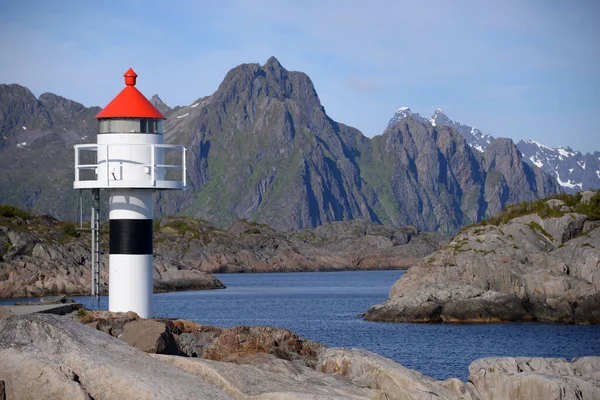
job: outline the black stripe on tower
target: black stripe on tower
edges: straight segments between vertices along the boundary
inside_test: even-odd
[[[110,219],[109,252],[111,254],[146,255],[152,254],[153,244],[153,219]]]

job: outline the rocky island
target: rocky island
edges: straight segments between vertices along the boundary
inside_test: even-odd
[[[587,191],[576,195],[563,195],[553,199],[521,204],[509,207],[500,215],[464,229],[438,251],[423,259],[400,278],[391,288],[388,302],[370,307],[365,318],[372,321],[414,322],[463,322],[544,321],[572,323],[600,323],[600,221],[600,192]]]

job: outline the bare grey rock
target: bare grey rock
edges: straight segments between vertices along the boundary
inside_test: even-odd
[[[580,234],[583,229],[584,223],[590,219],[585,215],[576,213],[568,213],[561,217],[553,218],[542,218],[536,214],[532,214],[513,219],[512,222],[530,225],[532,222],[538,224],[550,236],[546,236],[557,245],[562,244]]]
[[[459,381],[447,382],[443,384],[432,378],[423,375],[416,371],[408,369],[388,359],[367,351],[355,349],[351,350],[330,348],[320,352],[317,369],[324,373],[342,377],[360,387],[377,390],[378,398],[393,400],[422,400],[435,398],[440,399],[472,399],[471,390],[467,385]]]
[[[592,366],[596,376],[599,369],[598,357],[594,357],[588,361],[587,357],[571,363],[564,359],[526,358],[486,358],[474,361],[469,368],[469,381],[473,383],[479,396],[483,399],[490,400],[529,400],[533,399],[556,400],[600,399],[600,381],[594,378],[588,368]]]
[[[592,191],[589,190],[581,192],[581,202],[584,203],[589,203],[591,199],[591,198],[595,196],[597,192],[596,191]]]
[[[175,367],[159,361],[115,338],[64,317],[50,315],[34,314],[25,316],[14,316],[0,319],[0,380],[6,381],[6,394],[9,399],[24,399],[39,398],[40,394],[49,399],[120,399],[143,398],[147,399],[188,398],[223,399],[230,398],[214,386]]]
[[[181,352],[189,357],[201,357],[205,349],[219,334],[219,332],[211,331],[213,332],[198,332],[188,333],[186,332],[179,335],[179,346]]]
[[[448,240],[442,234],[420,233],[413,227],[395,227],[358,220],[330,223],[317,228],[286,232],[278,232],[268,226],[244,220],[235,221],[225,232],[203,221],[188,218],[166,217],[161,220],[155,243],[155,251],[171,260],[179,260],[183,263],[205,272],[243,272],[326,271],[343,270],[405,268],[415,263],[424,256],[434,251]]]
[[[408,271],[392,286],[388,302],[371,307],[366,314],[366,319],[387,321],[442,322],[486,322],[532,320],[584,323],[600,323],[600,228],[585,232],[586,214],[568,213],[563,216],[543,219],[536,215],[518,217],[498,226],[493,225],[473,226],[458,234],[449,244],[422,260]]]
[[[349,382],[316,371],[310,368],[264,354],[253,357],[241,365],[194,358],[189,358],[155,355],[157,359],[170,363],[206,381],[214,384],[220,388],[226,393],[239,400],[262,399],[284,400],[291,399],[298,400],[319,399],[330,400],[353,399],[376,399],[375,391],[356,386]]]

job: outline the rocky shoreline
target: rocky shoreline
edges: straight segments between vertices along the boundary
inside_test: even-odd
[[[42,392],[47,399],[127,399],[131,398],[274,399],[461,399],[465,400],[510,399],[518,400],[577,399],[600,399],[600,357],[585,357],[573,360],[540,358],[487,358],[474,361],[469,368],[468,382],[453,378],[439,381],[373,353],[358,349],[331,348],[300,338],[289,330],[266,327],[237,327],[226,329],[180,320],[141,320],[136,314],[80,311],[69,316],[37,314],[0,318],[0,388],[4,387],[6,399],[38,398]]]
[[[522,210],[535,212],[517,212],[517,208],[510,209],[488,223],[472,226],[459,233],[446,245],[411,268],[391,288],[388,301],[370,308],[364,316],[370,321],[471,323],[513,321],[541,321],[571,323],[600,323],[600,192],[585,192],[580,196],[564,197],[571,203],[556,199],[521,205]]]
[[[225,286],[210,273],[328,271],[406,268],[441,246],[448,239],[438,234],[417,232],[415,228],[382,226],[363,221],[350,221],[328,224],[314,229],[289,232],[278,232],[266,226],[242,220],[235,223],[226,231],[220,230],[201,220],[169,217],[154,222],[154,292],[189,290],[218,289]],[[85,295],[90,293],[90,233],[77,231],[73,224],[59,221],[49,216],[35,217],[17,209],[9,216],[0,213],[0,298],[23,297],[39,297],[55,295]],[[101,255],[101,292],[108,293],[108,256]],[[108,231],[101,232],[101,249],[107,249]]]

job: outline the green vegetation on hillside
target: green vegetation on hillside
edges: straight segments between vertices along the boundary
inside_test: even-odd
[[[4,204],[0,204],[0,215],[1,217],[10,218],[17,217],[21,218],[26,219],[32,218],[32,215],[25,211],[19,208],[9,205]]]
[[[475,225],[500,225],[518,217],[530,214],[536,214],[542,218],[555,217],[561,217],[568,212],[574,212],[587,215],[592,220],[600,220],[600,189],[588,202],[581,202],[582,197],[581,192],[576,194],[570,194],[562,193],[558,195],[532,202],[524,202],[507,206],[501,214],[488,218]],[[546,202],[553,199],[561,200],[572,211],[562,211],[551,206]]]

